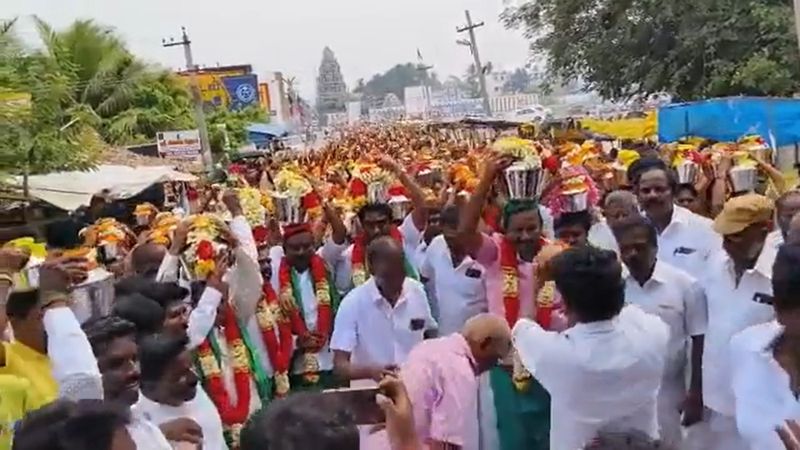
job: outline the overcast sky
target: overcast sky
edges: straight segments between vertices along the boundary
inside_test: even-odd
[[[251,63],[257,73],[280,71],[298,78],[303,95],[313,100],[314,81],[324,46],[330,46],[337,57],[349,89],[358,78],[367,78],[400,62],[415,61],[418,47],[427,63],[433,64],[440,77],[451,74],[462,75],[471,61],[469,50],[454,43],[459,37],[454,28],[465,24],[464,9],[470,9],[474,21],[484,21],[486,25],[477,30],[479,46],[483,62],[490,61],[498,68],[513,68],[524,64],[528,54],[526,42],[518,32],[504,29],[498,18],[502,6],[500,0],[166,0],[0,0],[0,18],[22,17],[16,31],[26,40],[34,43],[37,35],[28,16],[35,14],[59,28],[78,18],[91,18],[116,28],[134,53],[171,68],[183,67],[183,54],[179,47],[161,48],[161,37],[179,36],[181,26],[186,26],[193,42],[195,62],[203,65]]]

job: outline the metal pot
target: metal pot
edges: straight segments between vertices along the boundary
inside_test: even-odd
[[[306,222],[307,218],[307,212],[302,203],[302,199],[299,197],[293,197],[276,194],[277,195],[273,195],[273,201],[278,219],[285,224],[297,224]]]
[[[70,307],[80,323],[83,323],[91,319],[110,315],[114,299],[114,276],[110,273],[102,269],[95,269],[89,272],[89,277],[86,282],[75,287],[71,293],[71,298],[72,302]]]
[[[580,191],[582,192],[577,192],[565,194],[564,211],[570,213],[579,212],[588,210],[588,191]]]
[[[690,184],[694,183],[698,173],[699,167],[696,163],[692,161],[684,160],[675,168],[676,170],[679,184]]]
[[[388,184],[380,183],[371,183],[367,185],[367,202],[371,204],[382,203],[387,203],[390,197],[388,192],[389,188]]]
[[[532,168],[523,164],[515,163],[504,171],[504,179],[508,193],[509,200],[535,200],[539,198],[544,186],[544,172],[541,167]]]
[[[752,166],[734,166],[729,172],[729,176],[734,194],[735,193],[749,192],[755,190],[757,183],[757,178],[758,172],[756,167]]]
[[[392,211],[393,216],[394,220],[401,220],[405,218],[410,211],[411,207],[411,202],[408,198],[404,197],[396,197],[391,199],[388,203]]]
[[[619,166],[615,166],[613,174],[615,185],[622,187],[626,186],[630,186],[627,173],[627,168]]]

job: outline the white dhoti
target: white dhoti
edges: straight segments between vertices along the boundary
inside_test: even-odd
[[[657,402],[657,409],[660,441],[668,448],[680,449],[683,438],[683,429],[681,425],[681,408],[685,398],[686,391],[682,377],[671,380],[663,380],[661,389],[660,389]]]

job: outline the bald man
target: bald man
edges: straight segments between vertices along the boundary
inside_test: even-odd
[[[598,248],[613,251],[619,255],[619,248],[615,237],[612,230],[617,224],[632,216],[639,214],[638,209],[638,204],[635,195],[629,191],[617,190],[609,193],[604,200],[603,209],[603,218],[592,225],[588,235],[588,240],[590,244]]]
[[[480,444],[478,401],[479,385],[479,376],[496,365],[498,361],[509,354],[511,346],[511,333],[508,325],[502,317],[490,314],[479,314],[466,322],[461,332],[423,342],[412,350],[401,370],[401,378],[406,386],[414,409],[414,418],[419,438],[430,449],[456,449],[479,450]]]
[[[403,264],[405,255],[402,246],[390,237],[377,237],[368,245],[366,256],[372,277],[348,293],[342,301],[336,315],[330,347],[334,354],[333,363],[335,375],[341,380],[350,383],[352,387],[368,387],[377,385],[386,371],[394,371],[403,364],[414,347],[423,341],[426,332],[433,332],[438,326],[432,314],[424,288],[420,282],[406,276]],[[361,427],[360,448],[366,450],[380,450],[389,448],[385,433],[370,434],[368,428]]]

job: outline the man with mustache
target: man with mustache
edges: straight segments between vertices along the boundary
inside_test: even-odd
[[[483,234],[478,231],[482,210],[495,179],[513,162],[513,158],[497,155],[487,160],[477,187],[466,205],[460,220],[458,232],[467,252],[485,268],[486,292],[489,313],[503,316],[511,328],[521,317],[534,317],[546,330],[559,325],[560,316],[552,296],[545,301],[537,295],[537,284],[534,259],[547,242],[543,237],[543,222],[538,203],[532,200],[513,200],[504,204],[501,225],[504,233]],[[550,399],[544,388],[534,378],[516,379],[500,367],[491,369],[488,373],[495,407],[481,410],[482,433],[489,442],[496,436],[502,450],[525,448],[533,450],[548,448],[550,422]],[[496,412],[496,419],[490,416]]]
[[[710,256],[720,248],[721,242],[720,236],[712,230],[710,220],[696,214],[674,203],[674,195],[678,185],[676,178],[663,161],[652,157],[645,157],[633,163],[628,170],[628,177],[632,184],[640,206],[644,214],[655,227],[658,233],[659,259],[695,275],[702,272]]]
[[[698,436],[687,436],[687,448],[709,450],[746,450],[750,448],[737,429],[735,418],[735,403],[732,388],[731,372],[735,362],[731,360],[731,338],[745,328],[773,320],[775,316],[771,278],[777,249],[764,244],[770,230],[774,210],[772,202],[765,197],[757,194],[746,194],[728,200],[714,222],[714,230],[724,237],[723,249],[719,250],[709,259],[707,269],[701,278],[701,283],[706,292],[708,308],[708,320],[703,358],[703,399],[710,412],[709,417],[700,427]]]
[[[702,420],[703,406],[701,372],[704,336],[707,322],[706,301],[703,289],[696,280],[686,273],[656,258],[658,247],[656,229],[644,218],[637,215],[617,224],[614,230],[618,239],[621,259],[624,263],[623,278],[625,282],[625,303],[637,305],[645,311],[661,318],[670,330],[665,367],[657,403],[660,440],[670,448],[679,448],[682,438],[681,425],[690,426]],[[687,344],[691,340],[691,380],[687,390]],[[681,423],[681,411],[683,411],[683,423]]]

